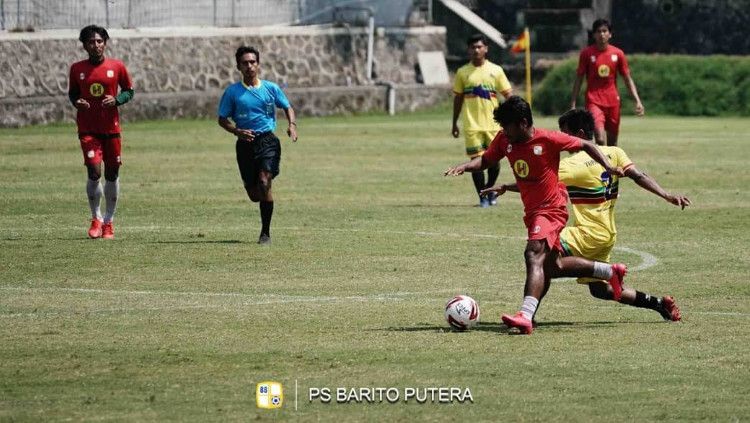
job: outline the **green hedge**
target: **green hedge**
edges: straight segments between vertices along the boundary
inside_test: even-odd
[[[725,56],[639,55],[628,56],[631,73],[647,114],[661,114],[691,116],[709,116],[730,115],[750,116],[750,57]],[[578,59],[570,59],[554,67],[545,77],[534,93],[533,106],[535,111],[550,115],[557,115],[568,109]],[[618,86],[622,100],[622,114],[633,114],[633,102],[621,77],[618,75]],[[577,103],[581,108],[584,104],[585,80]]]

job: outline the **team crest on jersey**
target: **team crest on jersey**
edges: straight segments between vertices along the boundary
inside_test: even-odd
[[[510,144],[508,144],[506,150],[507,153],[510,153],[512,150],[512,145]]]
[[[85,79],[85,75],[84,73],[80,73],[79,78],[80,80],[84,80]]]
[[[533,227],[532,232],[534,234],[536,234],[540,232],[541,230],[541,226],[537,225]]]
[[[611,57],[612,62],[617,62],[618,60],[618,58],[616,54],[612,54]]]
[[[114,76],[114,71],[112,70],[107,70],[106,75],[109,78],[113,78]]]
[[[534,145],[533,148],[533,153],[538,156],[542,155],[543,151],[542,146],[540,145]]]
[[[97,97],[101,97],[104,93],[104,88],[102,84],[98,83],[95,83],[90,86],[89,91],[92,96]]]
[[[529,168],[527,163],[523,160],[517,160],[517,161],[513,163],[513,168],[516,175],[522,178],[524,178],[528,176],[529,172]]]
[[[604,64],[603,64],[598,67],[598,75],[601,77],[605,78],[609,76],[610,74],[610,67]]]
[[[590,55],[590,59],[592,63],[595,63],[596,61],[596,56],[592,55],[591,57]]]

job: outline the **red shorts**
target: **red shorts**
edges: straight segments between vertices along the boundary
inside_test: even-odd
[[[586,107],[593,115],[595,124],[595,128],[600,129],[604,128],[608,133],[612,133],[616,135],[619,133],[620,119],[620,107],[619,102],[616,106],[606,107],[591,103],[587,103]]]
[[[556,249],[562,252],[563,250],[560,241],[560,234],[567,222],[568,216],[567,206],[563,206],[556,208],[546,209],[531,215],[524,216],[524,223],[526,224],[528,235],[528,240],[545,240],[550,249]]]
[[[119,134],[103,135],[83,134],[79,134],[79,138],[85,165],[97,165],[103,161],[107,167],[118,167],[122,164],[121,159],[121,138]]]

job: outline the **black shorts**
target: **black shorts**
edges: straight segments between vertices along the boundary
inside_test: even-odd
[[[253,141],[250,142],[238,139],[236,143],[236,157],[242,180],[247,185],[254,185],[258,183],[260,170],[269,171],[274,179],[280,172],[280,168],[281,150],[280,141],[273,132],[265,132],[256,135]]]

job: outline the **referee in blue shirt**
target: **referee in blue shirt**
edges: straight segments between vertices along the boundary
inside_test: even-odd
[[[281,155],[280,140],[273,134],[276,127],[276,107],[283,110],[289,123],[287,133],[293,141],[297,142],[296,116],[286,96],[276,83],[259,79],[260,62],[258,50],[252,47],[240,46],[235,53],[237,69],[242,73],[242,81],[231,85],[224,92],[219,105],[218,114],[218,124],[223,128],[237,137],[236,146],[236,157],[240,172],[247,194],[252,202],[259,202],[262,227],[258,244],[270,244],[270,225],[273,212],[272,180],[278,175]]]

